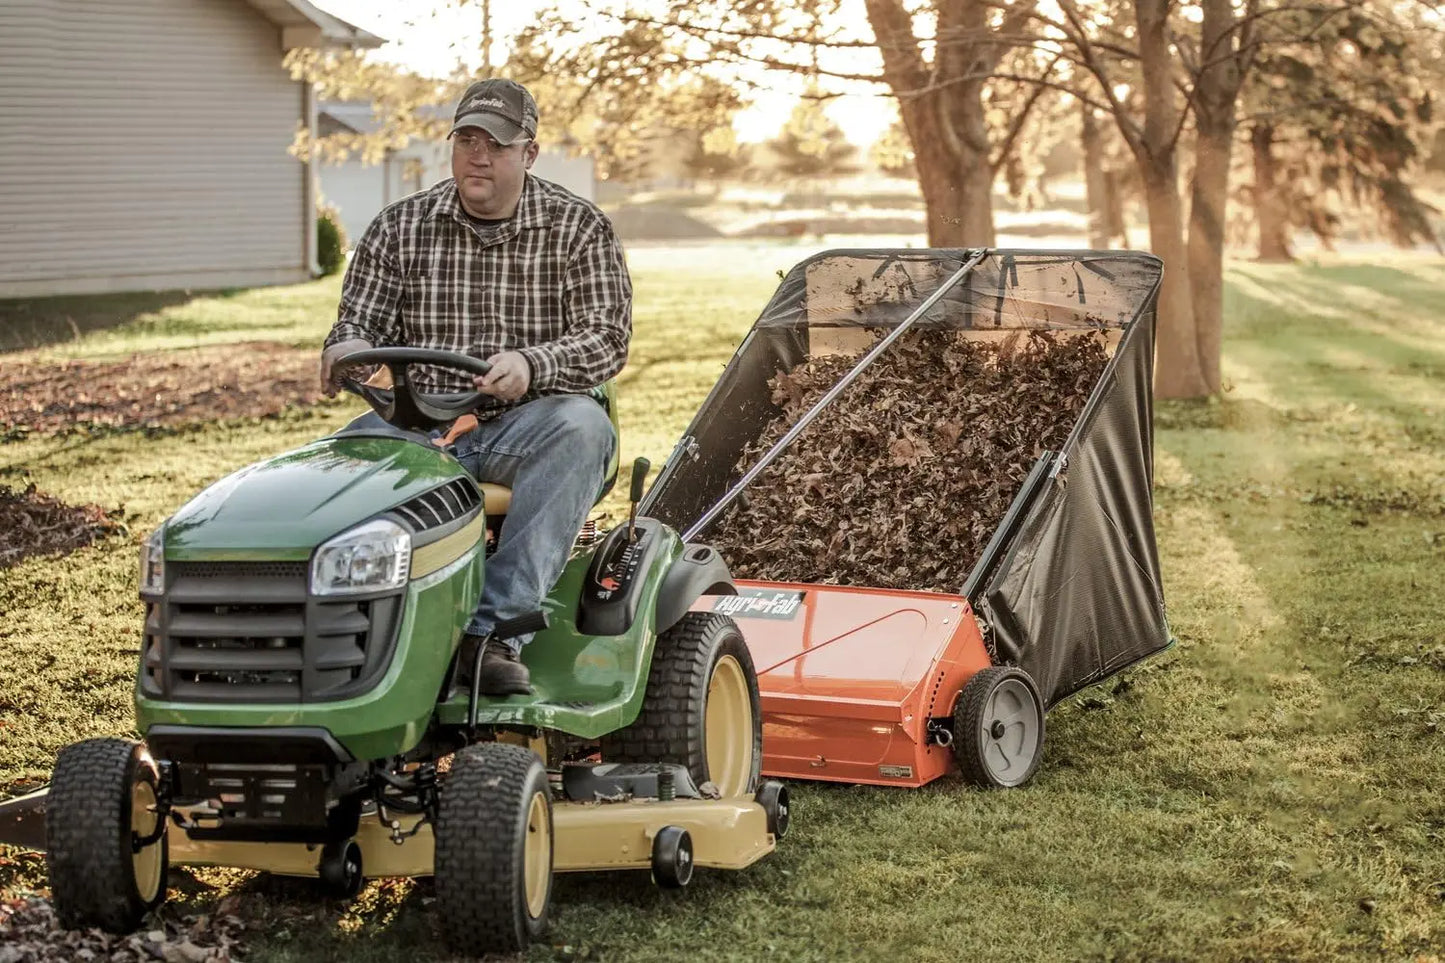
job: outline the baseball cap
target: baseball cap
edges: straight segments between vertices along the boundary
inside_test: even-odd
[[[534,139],[537,131],[538,111],[535,101],[528,90],[516,81],[494,78],[471,83],[459,100],[451,133],[468,126],[480,127],[503,145],[510,145],[524,138]]]

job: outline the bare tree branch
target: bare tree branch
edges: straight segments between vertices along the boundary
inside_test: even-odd
[[[1035,84],[1032,91],[1017,115],[1011,118],[1009,128],[1000,144],[996,157],[990,161],[991,169],[997,172],[1009,156],[1018,137],[1023,129],[1032,110],[1049,85],[1047,79],[1061,58],[1057,56],[1046,68],[1042,77],[1036,80],[1030,79],[1024,82]]]

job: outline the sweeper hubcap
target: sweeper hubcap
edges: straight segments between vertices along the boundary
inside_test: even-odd
[[[1027,673],[1013,666],[993,666],[976,673],[964,687],[955,710],[953,751],[965,778],[978,785],[992,787],[1011,787],[1020,785],[1032,775],[1039,762],[1044,735],[1044,712],[1037,691]]]
[[[1006,781],[1024,772],[1037,754],[1039,730],[1038,719],[1033,696],[1021,680],[1010,678],[1000,682],[991,693],[985,713],[987,719],[990,739],[984,755],[986,764],[1000,780]]]

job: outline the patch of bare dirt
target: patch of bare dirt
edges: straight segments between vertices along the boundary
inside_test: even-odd
[[[123,509],[107,510],[96,505],[69,506],[52,496],[37,492],[34,484],[18,490],[0,483],[0,569],[12,566],[33,555],[72,552],[110,534],[126,531],[122,521]]]
[[[318,382],[318,352],[270,342],[253,342],[182,350],[137,354],[123,361],[6,362],[0,385],[0,440],[14,440],[31,434],[52,435],[99,430],[121,430],[200,423],[219,419],[274,416],[290,406],[313,404],[322,398]]]
[[[859,376],[748,489],[746,496],[726,512],[710,540],[728,561],[735,576],[753,579],[959,592],[1041,452],[1061,446],[1098,381],[1108,357],[1103,335],[1057,336],[1040,330],[997,341],[971,340],[954,333],[933,331],[906,334]],[[772,379],[773,399],[784,411],[739,458],[738,473],[744,472],[857,363],[856,355],[814,358]]]

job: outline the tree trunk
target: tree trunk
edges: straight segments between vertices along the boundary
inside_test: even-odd
[[[1151,251],[1165,262],[1158,306],[1155,383],[1156,393],[1160,398],[1190,398],[1208,396],[1210,390],[1200,363],[1177,170],[1177,139],[1180,114],[1174,83],[1175,64],[1169,25],[1170,0],[1134,0],[1145,109],[1142,132],[1129,140],[1143,182],[1148,210]]]
[[[991,203],[993,178],[982,85],[1002,51],[1016,41],[994,44],[988,17],[991,6],[986,0],[952,0],[940,8],[939,31],[961,38],[939,52],[936,64],[927,65],[913,27],[913,16],[900,0],[865,0],[865,8],[883,59],[883,77],[898,98],[900,113],[914,152],[920,188],[925,204],[929,245],[951,247],[994,246],[995,234]],[[1011,21],[1023,15],[1031,4],[1020,4],[997,30],[1011,38],[1017,31]]]
[[[1124,215],[1124,186],[1125,172],[1115,168],[1105,170],[1105,231],[1110,238],[1118,238],[1119,246],[1126,249],[1130,247],[1127,224]]]
[[[966,247],[964,221],[965,205],[959,183],[952,176],[953,158],[935,142],[923,149],[915,151],[915,167],[925,207],[925,224],[929,247]]]
[[[1228,185],[1228,172],[1234,124],[1231,103],[1229,123],[1218,126],[1207,121],[1202,110],[1198,111],[1198,132],[1190,212],[1188,243],[1188,266],[1200,369],[1209,394],[1219,393],[1221,386],[1221,339],[1223,312],[1223,266],[1224,224]]]
[[[1190,280],[1200,367],[1210,394],[1220,392],[1223,309],[1223,256],[1230,167],[1236,123],[1236,104],[1245,69],[1235,46],[1239,30],[1233,0],[1202,0],[1201,43],[1201,66],[1195,81],[1194,100],[1197,136],[1194,174],[1192,183],[1188,245]]]
[[[993,174],[988,156],[979,154],[965,148],[957,160],[958,195],[962,209],[958,212],[961,228],[960,246],[975,247],[992,247],[997,243],[992,208]],[[934,239],[930,232],[930,246],[940,246]],[[983,109],[980,102],[980,116]]]
[[[1102,139],[1094,109],[1090,104],[1081,101],[1081,137],[1088,216],[1089,247],[1096,249],[1106,249],[1110,247],[1113,239],[1109,229],[1109,181],[1104,167]]]
[[[928,243],[930,247],[992,247],[995,241],[991,204],[993,174],[987,158],[974,153],[967,142],[944,136],[939,93],[935,92],[899,106],[904,125],[915,148],[915,166],[924,202]],[[981,118],[983,105],[979,100],[978,107]]]
[[[1277,181],[1277,174],[1273,149],[1274,127],[1260,123],[1251,129],[1251,143],[1254,175],[1253,196],[1259,235],[1258,259],[1262,261],[1291,262],[1294,258],[1291,250],[1290,223],[1281,188]]]
[[[1197,398],[1210,394],[1199,360],[1195,318],[1188,269],[1188,252],[1184,237],[1183,211],[1172,157],[1166,161],[1153,160],[1144,172],[1145,190],[1149,218],[1150,250],[1164,261],[1164,273],[1157,306],[1155,393],[1159,398]]]

